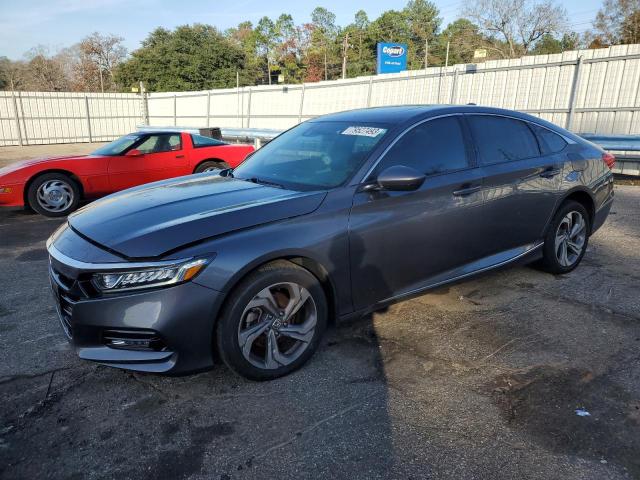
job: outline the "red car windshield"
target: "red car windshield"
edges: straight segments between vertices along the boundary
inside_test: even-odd
[[[116,140],[96,150],[91,154],[95,155],[110,156],[115,156],[123,154],[128,149],[142,138],[142,135],[130,134],[119,138]]]

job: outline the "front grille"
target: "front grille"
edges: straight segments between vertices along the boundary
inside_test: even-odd
[[[80,299],[86,296],[83,291],[77,280],[70,277],[57,270],[50,264],[50,273],[59,319],[63,330],[65,334],[69,339],[73,339],[73,324],[72,320],[74,304]]]
[[[73,313],[73,303],[70,298],[67,297],[62,294],[58,294],[58,300],[59,316],[64,331],[68,338],[73,338],[73,332],[71,320]]]

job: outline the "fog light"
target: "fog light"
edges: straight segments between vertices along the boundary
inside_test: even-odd
[[[121,330],[105,330],[103,333],[103,344],[109,347],[118,349],[141,350],[161,351],[165,349],[166,345],[157,333],[153,331]]]

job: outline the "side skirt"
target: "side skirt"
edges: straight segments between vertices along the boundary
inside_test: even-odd
[[[418,296],[428,291],[444,285],[453,283],[490,271],[504,267],[530,263],[542,258],[542,251],[543,241],[502,252],[445,272],[430,278],[425,285],[410,289],[387,298],[371,306],[361,310],[340,316],[338,322],[348,321],[371,313],[403,300]]]

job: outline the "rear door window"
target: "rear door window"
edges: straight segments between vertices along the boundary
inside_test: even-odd
[[[530,125],[536,134],[543,155],[547,155],[560,152],[569,144],[559,135],[546,128],[531,123]]]
[[[464,137],[459,119],[455,116],[449,116],[428,121],[416,126],[401,137],[385,155],[376,169],[377,174],[386,168],[395,165],[402,165],[410,167],[425,174],[430,175],[463,169],[469,166]]]
[[[489,115],[468,115],[468,121],[478,152],[480,165],[488,165],[513,161],[539,156],[540,154],[537,141],[532,131],[525,122],[509,118]]]

